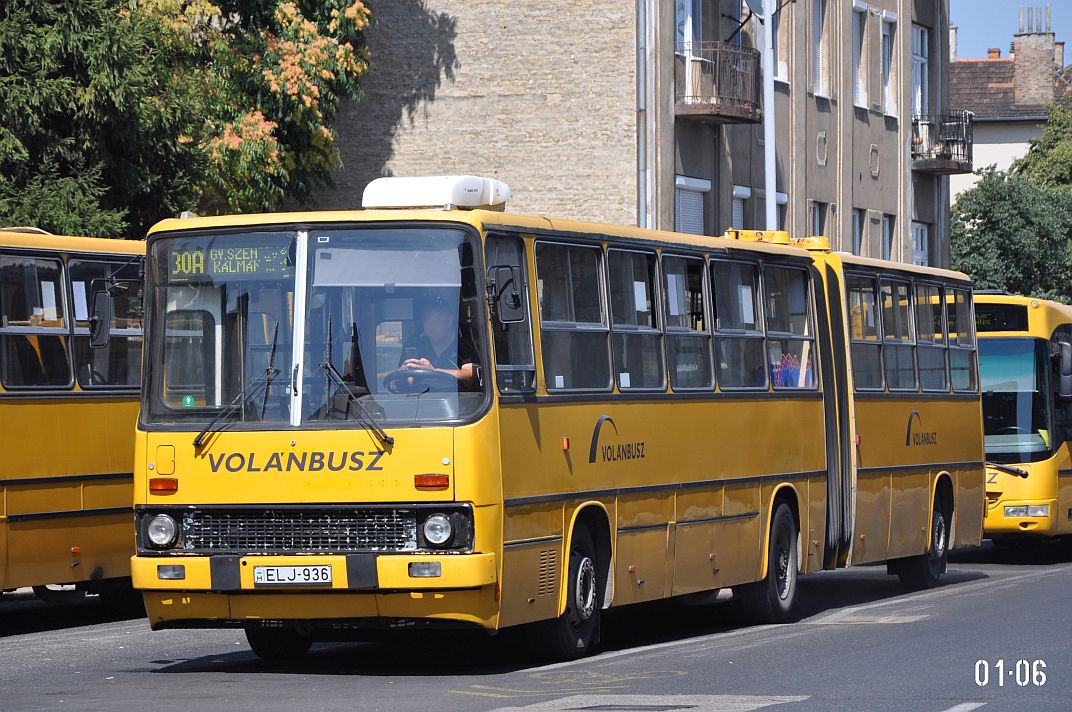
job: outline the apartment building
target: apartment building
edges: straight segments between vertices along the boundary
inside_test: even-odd
[[[637,0],[633,2],[581,0],[367,0],[378,22],[367,34],[374,59],[364,83],[367,97],[343,108],[336,126],[344,163],[334,189],[317,195],[321,207],[354,206],[366,182],[384,175],[467,173],[490,175],[507,181],[515,192],[510,210],[560,215],[714,235],[732,227],[765,228],[760,55],[757,49],[763,26],[742,0]],[[948,112],[949,0],[783,0],[773,20],[775,43],[776,198],[780,225],[796,234],[828,234],[838,250],[941,266],[948,265],[949,174],[971,172],[971,116]]]

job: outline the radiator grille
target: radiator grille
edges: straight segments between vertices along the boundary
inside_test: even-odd
[[[183,549],[190,551],[290,552],[412,551],[417,549],[417,527],[415,510],[384,509],[322,510],[243,510],[235,511],[201,510],[183,513]]]
[[[557,551],[552,549],[539,552],[538,595],[546,595],[552,593],[555,587],[557,563]]]

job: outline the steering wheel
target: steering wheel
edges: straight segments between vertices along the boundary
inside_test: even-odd
[[[402,393],[406,394],[419,393],[430,391],[443,392],[453,392],[458,390],[459,382],[453,375],[434,369],[399,369],[384,377],[383,386],[388,392],[398,394]]]
[[[999,429],[997,434],[1021,434],[1027,431],[1017,426],[1007,426]]]

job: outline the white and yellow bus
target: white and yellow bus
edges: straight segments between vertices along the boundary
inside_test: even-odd
[[[270,657],[303,654],[317,638],[365,626],[470,624],[489,630],[540,622],[550,649],[562,656],[583,655],[598,638],[601,608],[731,587],[766,621],[790,618],[798,574],[881,561],[911,586],[933,586],[952,548],[979,544],[983,511],[983,457],[970,284],[963,274],[830,253],[825,239],[739,232],[720,239],[457,207],[496,204],[508,190],[494,180],[463,178],[388,179],[369,186],[365,210],[166,220],[148,237],[146,379],[136,448],[137,553],[132,568],[154,628],[243,626],[255,653]]]
[[[987,465],[985,534],[998,545],[1072,534],[1072,455],[1068,446],[1072,436],[1072,307],[1047,300],[988,292],[976,293],[985,442]]]
[[[131,534],[134,427],[137,418],[141,357],[141,313],[140,288],[124,290],[115,301],[115,318],[110,340],[104,348],[90,349],[90,295],[99,286],[119,280],[139,281],[144,257],[144,242],[57,236],[30,229],[0,230],[0,439],[4,455],[0,461],[0,591],[32,586],[43,597],[49,598],[52,585],[75,584],[83,590],[104,593],[130,591],[130,558],[135,549]]]

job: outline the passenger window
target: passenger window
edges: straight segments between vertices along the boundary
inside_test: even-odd
[[[879,323],[876,299],[876,279],[866,276],[846,275],[847,309],[850,337],[850,348],[854,385],[857,390],[881,390],[883,386],[883,377],[881,357],[881,343],[879,339]]]
[[[613,361],[618,384],[621,390],[637,389],[660,390],[665,389],[665,370],[663,366],[661,332],[656,321],[655,276],[656,258],[654,254],[619,250],[608,250],[610,296],[612,319],[612,345]]]
[[[68,266],[72,289],[76,375],[81,388],[107,387],[138,387],[140,379],[143,318],[141,281],[139,277],[140,256],[133,261],[115,262],[102,261],[70,260]],[[109,276],[120,281],[120,290],[113,300],[114,315],[108,346],[95,350],[90,347],[89,314],[93,291],[102,289]]]
[[[910,320],[912,311],[911,294],[908,282],[883,279],[881,283],[882,319],[884,350],[883,360],[885,369],[886,383],[890,390],[917,390],[917,385],[913,353],[913,334]]]
[[[601,250],[597,247],[560,245],[551,243],[538,243],[536,249],[538,299],[540,303],[542,351],[545,383],[548,390],[582,389],[607,389],[611,386],[606,321],[602,305],[601,280]]]
[[[713,387],[713,375],[704,291],[704,263],[702,259],[671,256],[663,256],[662,263],[664,299],[664,317],[666,325],[666,338],[671,387],[676,390],[699,389],[709,389]]]
[[[958,391],[976,391],[976,381],[975,345],[970,291],[953,288],[946,291],[946,304],[951,381],[954,389]]]
[[[715,308],[716,348],[716,367],[718,383],[721,389],[767,388],[767,374],[759,296],[759,268],[755,264],[715,259],[712,263],[712,280]]]
[[[71,372],[67,344],[68,332],[60,260],[9,255],[0,257],[0,334],[2,361],[0,380],[5,388],[48,387],[64,387],[71,385]]]
[[[921,385],[924,391],[948,391],[948,377],[946,364],[945,329],[943,322],[943,300],[942,288],[937,285],[915,284],[916,304],[917,363]]]
[[[498,311],[493,312],[493,331],[496,383],[501,394],[531,392],[535,386],[535,367],[528,302],[527,266],[523,241],[516,237],[493,235],[488,237],[486,247],[486,262],[489,272],[489,280],[495,279],[497,267],[518,268],[522,279],[519,284],[496,284],[496,291],[508,290],[520,294],[520,309],[524,314],[522,321],[502,323]]]
[[[812,389],[816,387],[815,370],[815,353],[809,308],[807,273],[803,269],[766,266],[764,270],[764,290],[766,302],[767,348],[767,363],[771,382],[775,389],[787,388]]]

